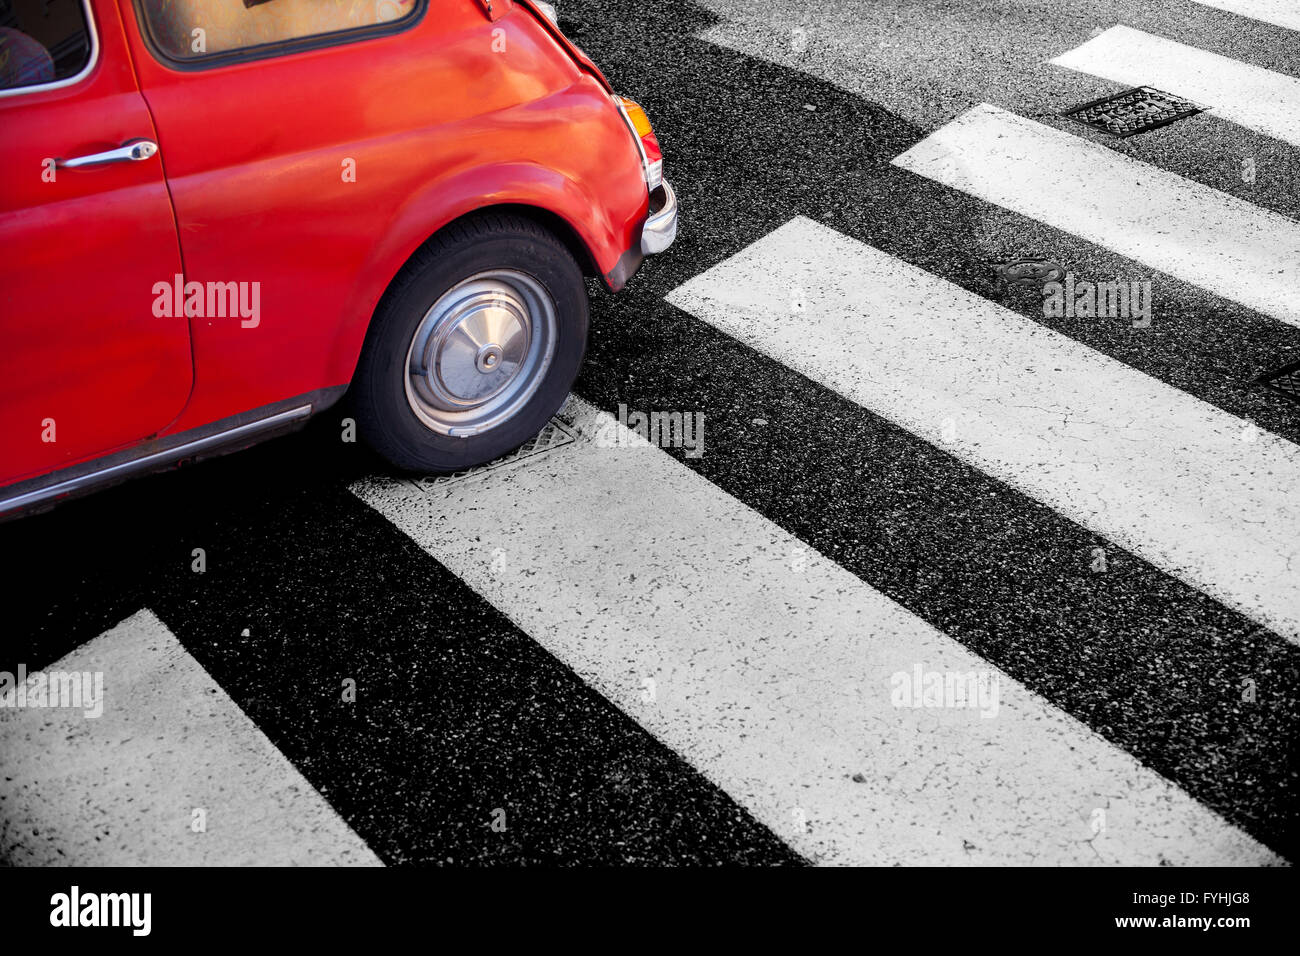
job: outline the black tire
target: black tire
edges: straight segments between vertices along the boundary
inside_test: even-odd
[[[449,226],[424,245],[403,268],[385,294],[372,321],[353,382],[353,398],[361,439],[387,460],[405,471],[424,473],[456,471],[486,463],[512,451],[539,433],[563,404],[578,373],[585,352],[588,328],[588,301],[582,272],[564,244],[537,223],[515,215],[483,213]],[[540,383],[535,392],[503,421],[469,437],[441,434],[415,414],[407,395],[407,353],[426,313],[448,290],[487,270],[510,270],[529,276],[549,295],[555,310],[555,345],[548,368],[537,376]]]

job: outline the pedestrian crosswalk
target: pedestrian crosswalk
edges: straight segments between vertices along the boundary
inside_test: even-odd
[[[14,866],[117,866],[380,865],[378,858],[149,610],[141,610],[42,672],[105,674],[109,694],[99,715],[88,719],[80,709],[15,706],[16,689],[0,712],[0,754],[4,755],[0,797],[4,818],[0,831],[0,858]]]
[[[900,710],[883,691],[889,676],[919,664],[947,672],[979,671],[981,660],[814,551],[795,572],[802,545],[662,452],[589,441],[611,423],[577,399],[569,409],[582,440],[536,467],[454,490],[396,481],[366,482],[353,489],[497,608],[809,858],[823,863],[978,862],[1193,862],[1186,850],[1198,844],[1197,862],[1277,861],[1168,783],[1134,771],[1126,755],[1003,674],[1006,716],[985,723],[970,710]],[[668,294],[669,303],[1006,483],[1297,643],[1300,639],[1300,448],[986,299],[799,216]],[[1071,233],[1291,324],[1300,319],[1300,229],[1292,220],[984,103],[898,156],[896,165]],[[1263,101],[1223,116],[1284,140],[1293,137],[1295,80],[1241,66],[1225,78],[1177,76],[1215,64],[1170,44],[1120,28],[1057,62],[1130,84],[1126,59],[1149,58],[1158,86],[1219,103],[1235,87]],[[1089,792],[1109,794],[1110,829],[1089,831]]]
[[[1160,581],[1175,605],[1191,593],[1222,614],[1195,606],[1166,632],[1147,619],[1150,645],[1094,654],[1107,636],[1083,632],[1068,674],[972,594],[960,626],[916,575],[890,587],[823,547],[813,548],[806,525],[823,516],[812,492],[792,497],[815,515],[805,521],[764,505],[766,490],[725,485],[711,458],[764,431],[763,412],[728,399],[699,413],[702,457],[651,444],[610,412],[573,395],[558,420],[569,441],[453,481],[367,476],[339,495],[464,585],[491,615],[499,615],[806,860],[825,864],[1276,865],[1293,856],[1295,834],[1221,794],[1261,785],[1238,771],[1215,770],[1218,750],[1192,754],[1211,767],[1157,769],[1116,729],[1116,706],[1153,741],[1193,728],[1216,748],[1245,746],[1246,729],[1273,735],[1294,725],[1294,673],[1300,643],[1300,445],[1035,318],[821,221],[814,209],[793,213],[702,270],[674,282],[655,305],[824,392],[842,407],[950,462],[943,489],[921,485],[945,519],[966,519],[991,495],[990,485],[1010,490],[1000,505],[1009,531],[1036,514],[1096,538],[1098,557],[1122,555]],[[366,844],[372,813],[335,809],[337,798],[272,744],[158,619],[146,610],[96,639],[66,660],[67,667],[112,669],[128,702],[97,726],[39,712],[0,712],[0,751],[30,755],[0,786],[0,858],[15,862],[251,862],[374,864],[406,860]],[[1300,327],[1300,223],[1023,111],[982,102],[912,139],[883,165],[891,175],[1003,209],[1128,260],[1160,299],[1163,283],[1183,283],[1255,312],[1258,322]],[[1300,80],[1118,23],[1071,49],[1065,39],[1043,58],[1063,72],[1152,86],[1211,106],[1215,116],[1286,144],[1300,146]],[[1300,10],[1290,0],[1196,0],[1206,7],[1300,30]],[[423,731],[429,714],[414,706],[393,733],[372,704],[367,731],[385,747]],[[186,816],[207,803],[247,827],[187,839]],[[873,483],[887,480],[866,456],[842,489],[870,509]],[[1141,698],[1154,683],[1208,715],[1184,720]],[[1009,538],[1027,574],[1060,575],[1060,567],[1024,553],[1060,543]],[[454,824],[477,835],[509,795],[485,797],[472,822]],[[384,779],[414,793],[428,753]],[[75,814],[49,813],[40,796],[67,785]],[[111,764],[136,768],[133,783],[101,787]],[[723,361],[702,374],[719,386],[735,374]],[[1287,741],[1255,745],[1264,756],[1286,753]],[[105,819],[115,844],[87,836]],[[504,667],[494,693],[520,682]],[[835,442],[839,421],[814,426]]]
[[[1276,857],[1125,754],[905,610],[662,452],[638,441],[608,416],[572,398],[568,418],[581,437],[529,467],[451,486],[395,480],[365,481],[353,490],[524,630],[806,856],[819,863],[860,865],[1007,864],[1033,859],[1042,864],[1274,863]],[[998,709],[902,707],[891,692],[893,676],[918,669],[945,674],[984,672],[997,688]]]
[[[1119,24],[1050,61],[1056,65],[1130,86],[1148,85],[1212,107],[1214,115],[1300,147],[1300,80]]]
[[[1200,4],[1292,30],[1300,30],[1300,6],[1293,0],[1194,0]]]
[[[671,293],[668,299],[686,311],[983,470],[1295,641],[1300,641],[1300,588],[1294,587],[1300,560],[1300,448],[979,296],[805,219],[797,219]],[[792,308],[788,289],[808,285],[813,274],[818,284],[806,303]]]
[[[1107,148],[988,104],[980,104],[928,136],[894,161],[899,167],[1078,236],[1159,271],[1290,324],[1300,326],[1300,223]]]

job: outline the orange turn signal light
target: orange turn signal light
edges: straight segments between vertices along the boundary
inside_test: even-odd
[[[650,122],[643,108],[637,103],[629,98],[620,96],[619,101],[639,137],[645,137],[653,132]]]

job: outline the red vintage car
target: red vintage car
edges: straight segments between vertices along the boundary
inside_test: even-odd
[[[237,448],[295,427],[351,390],[358,435],[402,470],[457,470],[501,456],[536,434],[562,403],[580,367],[588,331],[585,275],[620,290],[647,255],[664,250],[676,235],[677,207],[649,121],[558,28],[550,5],[526,0],[0,0],[0,419],[0,514],[21,512],[130,475]]]

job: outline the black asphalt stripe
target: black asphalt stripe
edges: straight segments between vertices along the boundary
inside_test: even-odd
[[[616,10],[591,0],[564,3],[561,21],[621,89],[644,103],[665,152],[665,170],[682,200],[682,221],[676,245],[664,257],[648,262],[627,293],[647,303],[801,213],[1012,309],[1188,393],[1294,441],[1300,441],[1300,412],[1294,404],[1255,383],[1260,374],[1300,357],[1300,331],[1063,232],[892,166],[891,160],[928,135],[883,108],[811,76],[705,42],[694,36],[717,21],[697,5],[655,0]],[[992,264],[1027,255],[1051,258],[1085,279],[1150,279],[1155,308],[1150,329],[1120,320],[1046,319],[1037,293],[1001,291]]]
[[[0,578],[3,582],[3,627],[0,631],[0,670],[12,672],[20,662],[30,671],[42,669],[117,624],[147,604],[150,560],[137,515],[116,511],[110,506],[131,491],[121,489],[63,506],[55,512],[0,524]]]
[[[110,575],[86,587],[87,602],[72,602],[45,572],[60,554],[74,553],[92,507],[55,512],[24,526],[31,577],[16,568],[11,582],[27,601],[28,625],[43,607],[83,603],[94,611],[60,611],[56,627],[32,629],[22,641],[47,661],[140,606],[150,607],[204,667],[387,864],[648,865],[801,865],[805,862],[732,800],[585,683],[344,487],[354,456],[340,452],[333,421],[323,420],[311,431],[189,472],[143,481],[98,500],[99,535],[116,535],[92,563],[113,567]],[[114,581],[148,581],[121,598],[104,597]],[[192,548],[205,549],[206,572],[192,571]],[[356,681],[356,704],[343,703],[344,679]],[[504,833],[491,829],[496,810],[504,810]],[[359,470],[373,470],[377,463],[357,454]]]
[[[648,267],[623,296],[600,298],[579,393],[602,408],[701,410],[706,414],[706,455],[679,460],[1029,686],[1278,851],[1297,858],[1296,740],[1300,735],[1300,709],[1293,693],[1300,675],[1300,649],[1005,486],[660,301],[667,291],[801,212],[979,292],[992,292],[967,250],[989,208],[884,165],[919,136],[903,123],[814,79],[690,39],[703,20],[678,13],[663,56],[645,64],[623,58],[594,5],[570,3],[566,15],[580,5],[582,44],[646,100],[666,146],[668,175],[680,186],[685,218],[677,247]],[[1062,330],[1222,407],[1250,405],[1279,432],[1277,409],[1242,384],[1242,339],[1254,335],[1253,355],[1295,339],[1295,331],[1242,311],[1234,316],[1191,316],[1183,329],[1189,354],[1179,357],[1177,342],[1125,355],[1125,334],[1098,327]],[[1093,548],[1105,547],[1110,570],[1092,573]],[[1245,680],[1255,681],[1256,702],[1242,701]],[[663,12],[652,3],[638,8],[648,20]],[[816,123],[805,118],[804,102],[817,104]],[[1222,330],[1225,354],[1212,347]],[[702,79],[691,86],[682,71]]]

